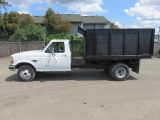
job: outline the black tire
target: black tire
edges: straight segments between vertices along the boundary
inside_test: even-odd
[[[36,74],[36,72],[34,68],[29,65],[24,65],[20,67],[17,72],[17,75],[20,80],[27,82],[31,81],[35,78]]]
[[[109,69],[109,73],[111,77],[113,77],[112,74],[112,70],[115,65],[116,64],[118,63],[115,63],[111,65]]]
[[[110,71],[110,75],[116,80],[122,81],[126,80],[129,76],[130,72],[129,68],[126,64],[122,63],[116,63],[112,65],[111,64]]]

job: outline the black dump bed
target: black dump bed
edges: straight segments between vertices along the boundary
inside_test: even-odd
[[[153,55],[154,35],[154,29],[90,29],[84,30],[81,28],[79,28],[79,32],[84,35],[85,41],[85,53],[86,59],[90,60],[97,59],[134,59],[149,58]]]

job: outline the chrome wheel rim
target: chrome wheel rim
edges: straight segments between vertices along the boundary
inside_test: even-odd
[[[31,71],[27,69],[23,69],[20,73],[20,77],[23,79],[28,80],[31,76]]]
[[[126,73],[126,69],[122,67],[119,67],[116,71],[116,75],[118,78],[122,78],[125,77]]]

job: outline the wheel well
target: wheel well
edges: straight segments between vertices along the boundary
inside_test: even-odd
[[[122,63],[126,65],[130,68],[130,62],[127,60],[121,60],[119,61],[112,61],[110,65],[110,68],[113,64]]]
[[[27,63],[21,63],[17,64],[15,68],[18,69],[20,69],[18,68],[24,65],[28,65],[35,69],[35,71],[36,71],[35,67],[31,64]]]
[[[126,65],[130,68],[131,68],[133,72],[139,73],[140,61],[139,59],[129,59],[131,60],[126,60],[116,61],[112,61],[109,67],[112,67],[112,65],[118,63],[122,63]]]

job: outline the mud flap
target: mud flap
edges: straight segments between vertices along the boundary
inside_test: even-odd
[[[139,62],[133,65],[132,66],[132,71],[138,73],[139,74],[140,63]]]

